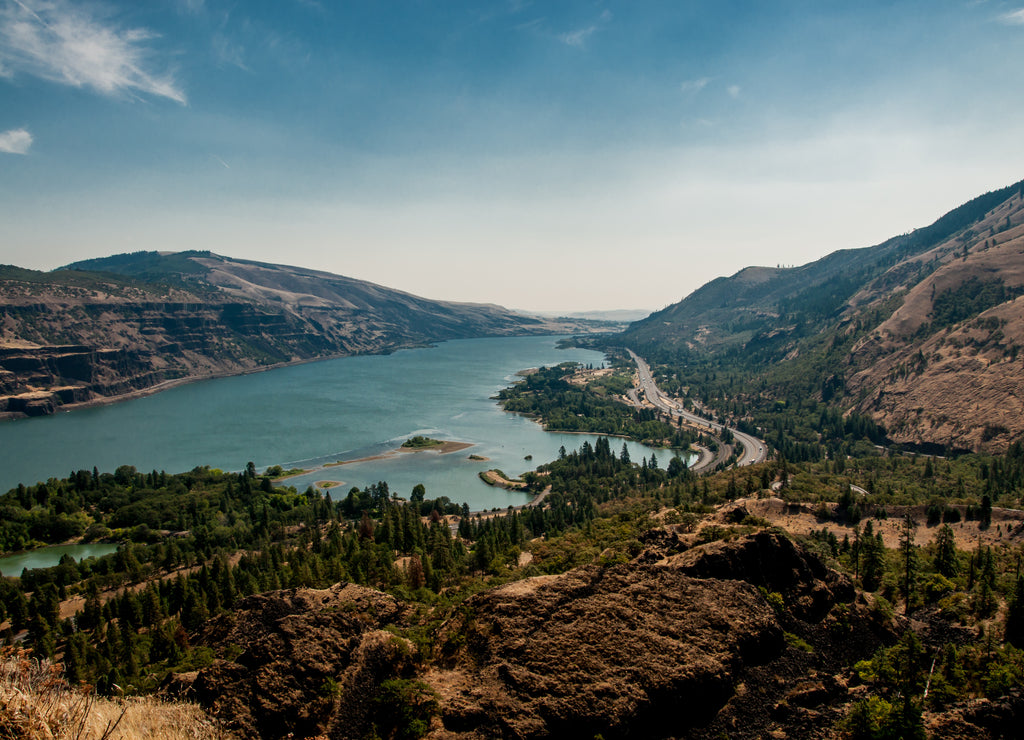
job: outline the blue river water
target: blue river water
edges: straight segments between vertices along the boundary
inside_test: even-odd
[[[405,497],[417,483],[425,484],[428,499],[443,496],[477,510],[523,504],[527,495],[486,486],[477,473],[495,467],[514,477],[556,457],[560,446],[571,450],[595,436],[546,433],[532,420],[502,411],[492,396],[515,380],[517,371],[569,361],[598,365],[605,360],[601,352],[557,348],[557,337],[518,337],[448,341],[435,346],[404,350],[388,355],[357,356],[298,365],[249,375],[196,382],[142,398],[101,407],[76,410],[52,416],[0,423],[0,490],[66,475],[79,469],[110,471],[123,464],[144,471],[180,472],[202,465],[237,472],[251,460],[260,471],[271,465],[308,468],[327,463],[356,460],[393,450],[409,437],[417,434],[474,444],[469,449],[442,455],[434,451],[394,454],[381,459],[330,467],[287,482],[299,489],[324,480],[339,483],[333,494],[336,499],[352,488],[387,480],[392,492]],[[652,450],[632,442],[627,444],[633,461],[656,453],[663,468],[672,454],[668,450]],[[489,460],[469,460],[470,454]]]

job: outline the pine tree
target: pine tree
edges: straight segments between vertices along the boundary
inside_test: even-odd
[[[861,548],[863,556],[862,584],[865,591],[875,591],[880,584],[884,570],[884,546],[880,534],[874,535],[873,524],[869,521],[865,526]]]
[[[916,578],[916,549],[914,544],[916,523],[909,511],[904,517],[899,539],[900,547],[901,563],[903,567],[903,576],[901,585],[905,604],[905,613],[909,613],[912,599],[914,583]]]
[[[959,574],[959,565],[953,529],[946,523],[939,531],[936,536],[936,551],[933,563],[937,572],[947,578],[952,578]]]
[[[425,583],[425,576],[423,562],[418,553],[414,553],[410,558],[407,569],[407,578],[410,589],[417,590],[423,587]]]
[[[1024,577],[1018,576],[1014,592],[1008,603],[1005,631],[1005,640],[1017,648],[1024,649]]]

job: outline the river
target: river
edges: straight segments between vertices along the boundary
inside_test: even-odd
[[[569,361],[598,365],[605,360],[601,352],[556,347],[558,337],[515,337],[448,341],[435,346],[404,350],[388,355],[357,356],[297,365],[254,374],[196,382],[139,399],[43,417],[0,423],[0,490],[96,467],[105,472],[129,464],[141,471],[181,472],[200,465],[240,471],[252,460],[259,471],[277,463],[289,468],[360,459],[393,449],[410,436],[420,434],[442,439],[474,443],[470,449],[443,455],[428,450],[333,467],[288,482],[302,490],[311,483],[328,480],[342,484],[334,495],[382,480],[398,495],[407,496],[415,484],[424,483],[430,498],[444,495],[475,510],[525,503],[525,494],[490,488],[476,474],[494,467],[513,477],[557,456],[560,445],[572,450],[594,436],[545,433],[534,421],[502,411],[492,396],[515,380],[517,370]],[[629,442],[630,457],[637,461],[655,451]],[[657,451],[661,466],[668,462],[670,452]],[[489,458],[486,462],[469,459],[469,454]]]

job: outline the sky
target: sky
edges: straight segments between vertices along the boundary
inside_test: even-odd
[[[78,260],[140,250],[208,250],[228,256],[328,270],[437,299],[496,303],[525,310],[660,309],[713,279],[752,265],[801,265],[839,249],[869,246],[926,224],[976,195],[1024,179],[1024,2],[789,0],[556,1],[222,0],[0,0],[0,262],[46,271]]]

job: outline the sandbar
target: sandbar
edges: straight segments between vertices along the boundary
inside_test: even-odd
[[[425,451],[433,451],[439,454],[447,454],[467,449],[475,445],[475,443],[448,441],[440,441],[440,444],[433,445],[426,447],[420,447],[416,448],[410,447],[401,447],[397,449],[398,452],[407,453],[411,453]]]
[[[274,479],[274,482],[282,482],[303,475],[330,468],[357,463],[367,462],[387,459],[400,452],[406,453],[427,452],[433,452],[437,454],[448,454],[473,447],[476,443],[452,441],[443,441],[439,444],[423,448],[404,448],[400,447],[383,453],[350,460],[341,460],[324,464],[311,469],[303,470],[293,474]],[[334,483],[330,481],[324,481],[336,485],[342,485],[342,483]],[[326,487],[320,483],[316,483],[320,488]]]

